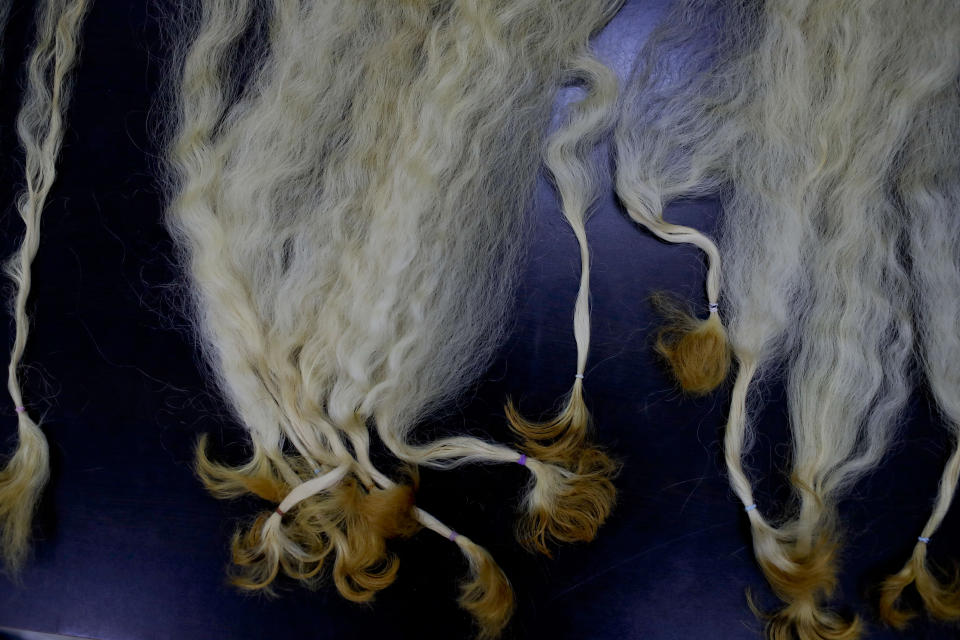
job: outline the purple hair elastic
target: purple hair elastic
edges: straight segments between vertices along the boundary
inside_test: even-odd
[[[710,302],[712,303],[709,303],[709,312],[712,313],[717,313],[719,307],[718,303],[714,302]]]
[[[753,503],[753,504],[746,506],[744,510],[747,512],[753,511],[753,510],[757,509],[757,507],[756,503]]]
[[[25,407],[23,406],[18,406],[14,408],[17,413],[22,413],[26,411]]]
[[[451,530],[451,532],[448,536],[448,538],[451,542],[455,542],[455,541],[459,535],[456,531]]]
[[[517,461],[516,461],[518,465],[525,466],[527,460],[527,456],[524,452],[524,454],[521,454]]]
[[[919,538],[918,536],[918,541],[926,544],[930,542],[930,538],[928,537],[920,536]]]

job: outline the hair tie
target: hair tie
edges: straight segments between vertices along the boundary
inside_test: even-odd
[[[757,509],[757,505],[758,504],[754,503],[749,505],[744,508],[745,512],[749,512]]]
[[[579,373],[575,374],[575,379],[580,379],[580,380],[584,379],[584,375]]]
[[[286,512],[284,510],[283,511],[279,505],[275,510],[275,514],[276,513],[281,516],[281,517],[285,515]]]
[[[714,302],[710,302],[712,303],[709,303],[709,312],[712,313],[717,313],[719,307],[718,303]]]
[[[917,538],[919,542],[926,544],[930,542],[930,538],[928,537],[921,536]]]
[[[450,535],[449,533],[448,538],[451,542],[455,542],[459,534],[455,531],[451,530]]]
[[[26,411],[25,407],[23,406],[17,406],[16,405],[15,410],[18,413],[22,413]]]
[[[526,465],[527,457],[528,456],[524,453],[520,455],[520,456],[516,461],[518,465],[525,466]]]

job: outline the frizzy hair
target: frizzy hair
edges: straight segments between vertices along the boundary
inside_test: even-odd
[[[950,434],[952,451],[943,471],[931,515],[920,532],[911,556],[901,571],[889,577],[881,587],[880,616],[893,627],[902,628],[915,616],[899,598],[911,584],[919,594],[926,610],[935,618],[950,621],[960,620],[960,581],[946,582],[927,565],[928,543],[937,531],[953,500],[960,475],[960,370],[957,365],[960,354],[960,306],[955,295],[960,289],[960,230],[956,222],[956,212],[960,210],[960,162],[956,153],[960,143],[960,56],[955,47],[947,45],[939,54],[943,65],[954,70],[955,78],[928,107],[913,133],[902,160],[903,166],[896,185],[909,227],[910,270],[922,363],[930,389]],[[960,38],[956,14],[953,23],[953,39]]]
[[[794,47],[785,53],[803,67],[793,68],[774,58],[765,77],[779,78],[785,87],[782,99],[766,104],[769,121],[791,121],[785,105],[810,103],[809,120],[797,118],[800,134],[812,139],[785,167],[798,177],[784,184],[758,182],[755,193],[783,192],[808,215],[807,242],[800,241],[798,272],[802,294],[794,298],[785,328],[792,341],[787,388],[791,425],[791,480],[798,502],[791,519],[771,531],[757,508],[749,512],[758,559],[787,607],[770,618],[770,634],[775,637],[858,636],[859,620],[843,620],[821,605],[834,591],[842,532],[836,507],[857,480],[877,467],[892,444],[911,386],[913,323],[906,303],[910,284],[903,260],[903,216],[889,186],[897,174],[899,154],[930,98],[954,80],[956,71],[937,42],[955,40],[959,14],[949,3],[928,3],[922,11],[907,3],[828,3],[774,13],[768,31]],[[738,256],[750,255],[755,241],[742,242],[749,229],[734,221],[729,243],[730,299],[737,316],[730,326],[740,367],[738,383],[750,373],[750,341],[757,328],[747,314],[759,307],[751,298],[768,292],[754,286],[766,264],[737,264]],[[772,158],[783,159],[790,125],[778,125],[767,143]],[[735,441],[727,441],[731,478],[741,457]],[[749,506],[754,498],[741,487],[740,498]],[[748,165],[736,173],[740,181],[753,170]],[[851,26],[845,31],[834,28],[838,18]],[[756,215],[771,215],[768,206]],[[796,87],[806,94],[798,100]]]
[[[836,586],[842,533],[837,506],[856,481],[877,466],[893,440],[909,390],[913,322],[906,304],[910,284],[901,251],[905,236],[900,208],[889,187],[899,171],[898,158],[928,100],[955,80],[956,71],[937,43],[955,41],[956,8],[935,2],[920,9],[905,2],[852,2],[841,0],[791,2],[771,1],[759,3],[680,4],[667,20],[666,34],[652,43],[687,46],[710,19],[722,25],[714,47],[691,59],[692,75],[641,75],[642,87],[651,86],[660,110],[636,112],[629,124],[645,150],[654,152],[653,170],[620,193],[628,208],[658,212],[661,195],[699,194],[722,188],[724,212],[719,253],[724,256],[723,282],[730,340],[738,365],[725,437],[725,456],[732,488],[741,500],[751,525],[755,557],[785,608],[765,616],[770,639],[855,638],[861,633],[859,619],[844,619],[826,606]],[[743,462],[752,447],[755,388],[784,367],[788,372],[791,444],[790,479],[796,498],[780,520],[767,519],[758,506]],[[623,154],[617,171],[631,170],[650,156]]]
[[[609,479],[592,468],[568,467],[530,458],[514,449],[465,436],[422,442],[410,433],[418,421],[459,393],[480,374],[501,339],[524,235],[523,213],[529,201],[553,95],[566,70],[582,65],[587,39],[610,15],[615,3],[482,0],[422,2],[273,2],[268,11],[250,2],[203,2],[197,27],[174,38],[179,52],[169,148],[172,198],[168,220],[190,279],[198,333],[217,381],[251,438],[252,458],[236,468],[214,462],[198,446],[197,471],[213,494],[229,498],[250,493],[281,505],[258,516],[234,541],[234,581],[244,588],[268,589],[278,572],[309,583],[330,557],[337,589],[347,598],[365,600],[392,581],[396,566],[383,541],[426,527],[456,543],[471,570],[460,600],[486,638],[498,635],[514,605],[509,582],[484,549],[413,504],[415,481],[399,483],[373,465],[369,455],[372,433],[403,463],[448,468],[472,461],[522,463],[531,473],[525,517],[550,534],[581,526],[591,539],[607,512]]]
[[[17,573],[26,560],[33,514],[49,477],[49,453],[47,441],[37,422],[30,417],[20,379],[20,368],[28,337],[29,325],[27,302],[31,287],[31,266],[40,246],[40,218],[56,176],[56,163],[64,136],[66,111],[70,95],[70,73],[76,62],[81,27],[88,8],[88,0],[48,0],[39,4],[37,10],[37,39],[28,62],[26,93],[17,121],[17,133],[25,154],[25,187],[17,201],[17,210],[24,224],[24,235],[18,250],[6,265],[6,272],[14,282],[16,294],[12,304],[15,331],[8,369],[8,391],[17,414],[18,440],[16,449],[0,472],[0,545],[7,572]]]

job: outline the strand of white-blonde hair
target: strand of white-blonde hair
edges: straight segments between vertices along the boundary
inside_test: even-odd
[[[45,436],[26,405],[21,380],[21,367],[29,332],[28,300],[32,283],[32,265],[40,247],[40,220],[56,176],[56,164],[65,131],[65,114],[70,97],[69,75],[76,63],[81,25],[89,5],[88,0],[46,0],[37,9],[37,41],[28,64],[26,95],[17,120],[17,132],[25,154],[25,188],[17,202],[17,208],[24,225],[24,234],[19,249],[7,264],[7,272],[15,284],[15,296],[13,301],[14,337],[8,368],[8,391],[17,415],[18,435],[17,447],[0,474],[0,529],[2,533],[2,551],[7,569],[13,574],[22,566],[26,558],[33,514],[49,476],[49,450]]]

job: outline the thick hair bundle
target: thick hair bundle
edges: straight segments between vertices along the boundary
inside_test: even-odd
[[[908,2],[769,1],[755,5],[721,4],[706,10],[699,4],[681,3],[665,35],[653,44],[684,47],[698,34],[697,23],[720,16],[716,48],[689,59],[694,74],[677,76],[645,65],[634,79],[653,96],[643,102],[661,109],[631,111],[618,139],[618,192],[633,216],[663,237],[674,230],[661,224],[662,203],[678,195],[703,193],[725,184],[722,252],[730,338],[738,364],[725,440],[726,459],[731,483],[751,521],[756,559],[785,607],[767,618],[770,638],[851,638],[859,636],[859,621],[846,621],[824,607],[835,586],[840,537],[837,506],[856,480],[877,466],[890,445],[908,394],[913,325],[908,305],[909,277],[900,251],[905,239],[900,203],[891,190],[905,146],[935,97],[956,87],[956,51],[945,52],[943,43],[955,42],[959,22],[955,3],[926,3],[922,10]],[[778,524],[763,517],[742,464],[752,442],[750,394],[764,374],[787,365],[792,445],[790,478],[797,499]],[[711,306],[717,293],[716,256],[700,235],[680,229],[681,237],[695,241],[711,255],[708,288]],[[709,350],[697,349],[705,360],[703,367],[714,367]]]
[[[794,292],[788,308],[794,317],[781,326],[791,348],[788,385],[792,440],[791,478],[799,503],[792,519],[771,532],[757,509],[750,511],[758,559],[768,576],[783,573],[796,589],[782,592],[789,606],[770,621],[773,635],[856,637],[859,625],[838,619],[819,606],[835,585],[833,561],[839,542],[836,506],[857,479],[876,467],[889,448],[910,389],[909,373],[914,326],[907,304],[911,282],[903,264],[903,212],[890,187],[896,179],[903,148],[934,98],[957,82],[957,51],[946,52],[943,43],[956,41],[960,20],[956,3],[930,2],[921,10],[911,3],[826,3],[799,13],[777,12],[766,33],[796,40],[796,54],[778,45],[803,67],[770,66],[784,88],[778,103],[769,102],[768,122],[801,123],[796,140],[778,124],[767,144],[777,160],[788,169],[789,183],[757,183],[756,194],[787,193],[784,216],[799,217],[807,227],[787,235],[799,246],[794,281],[783,289]],[[744,506],[754,504],[739,465],[745,451],[736,434],[746,417],[738,409],[753,369],[764,357],[755,336],[765,334],[770,302],[755,299],[770,292],[759,285],[772,266],[783,267],[786,239],[761,262],[741,258],[759,253],[754,232],[733,214],[726,229],[733,340],[741,368],[728,427],[727,460]],[[756,219],[773,213],[770,203],[756,198]],[[785,108],[800,104],[806,119],[794,119]],[[834,25],[842,14],[851,28],[839,32]],[[798,145],[802,137],[807,147],[794,146],[793,163],[785,144]],[[746,209],[736,195],[730,211]],[[736,189],[745,179],[738,171]],[[797,86],[807,94],[798,100]]]
[[[16,450],[0,472],[0,544],[5,565],[9,573],[17,573],[26,558],[33,514],[49,476],[49,453],[46,438],[37,423],[30,417],[20,379],[20,367],[26,346],[29,327],[27,303],[31,287],[31,267],[39,249],[41,216],[56,175],[56,163],[64,133],[64,120],[70,94],[69,75],[76,61],[80,28],[88,7],[88,0],[46,0],[37,7],[37,40],[28,63],[26,93],[17,121],[17,133],[25,154],[25,187],[17,202],[17,209],[24,224],[24,234],[19,250],[8,262],[6,271],[16,286],[12,309],[15,331],[8,369],[8,391],[17,415],[18,439]],[[6,5],[1,13],[6,14]]]
[[[336,586],[348,599],[365,600],[392,581],[397,565],[383,541],[424,525],[457,543],[471,569],[460,603],[476,617],[483,635],[496,636],[513,610],[509,583],[485,550],[413,505],[413,486],[398,485],[374,466],[369,457],[371,431],[402,462],[446,468],[473,461],[523,463],[533,476],[526,507],[531,541],[592,539],[610,508],[613,488],[595,460],[561,465],[467,436],[418,443],[410,432],[421,418],[460,392],[481,373],[502,335],[523,237],[523,216],[533,185],[554,93],[566,75],[600,73],[587,48],[589,36],[609,18],[617,2],[471,0],[425,2],[275,1],[269,11],[246,1],[204,1],[196,30],[183,39],[169,158],[173,175],[169,225],[182,251],[195,301],[197,327],[213,370],[253,443],[253,456],[247,465],[228,467],[210,462],[198,447],[198,470],[213,494],[228,497],[250,493],[281,505],[259,517],[233,544],[238,585],[266,589],[278,572],[309,581],[332,553]],[[578,150],[599,126],[574,117],[556,136]],[[590,186],[573,177],[564,182],[586,204]]]
[[[960,231],[955,216],[960,207],[960,161],[956,152],[960,142],[960,53],[952,46],[938,52],[946,71],[953,69],[954,81],[946,84],[922,115],[903,154],[903,166],[896,185],[897,193],[907,215],[910,256],[910,272],[923,369],[930,389],[950,432],[953,451],[944,469],[932,513],[919,535],[911,557],[903,569],[884,583],[880,606],[882,618],[901,629],[913,616],[899,600],[903,590],[912,584],[919,594],[926,609],[935,618],[954,621],[960,618],[960,582],[945,582],[932,571],[927,562],[927,544],[942,522],[956,492],[960,471],[960,371],[957,365],[960,351],[960,306],[955,295],[960,289]],[[955,41],[960,35],[959,18],[955,13],[951,36]]]

